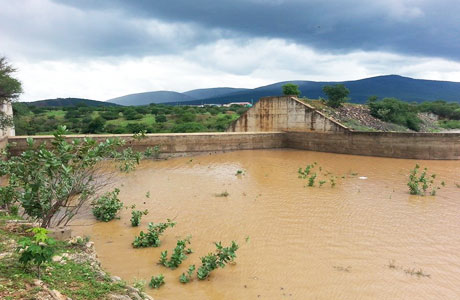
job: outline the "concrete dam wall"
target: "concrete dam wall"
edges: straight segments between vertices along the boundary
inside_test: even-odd
[[[410,133],[388,132],[361,132],[353,131],[317,111],[312,107],[300,101],[294,97],[267,97],[262,99],[231,125],[225,133],[146,134],[146,138],[139,140],[134,139],[131,135],[70,135],[66,139],[81,138],[87,136],[100,140],[110,137],[118,137],[126,140],[126,145],[138,150],[144,150],[148,147],[159,146],[162,154],[190,154],[202,152],[213,152],[258,149],[287,148],[344,154],[414,159],[445,160],[460,160],[460,133]],[[11,143],[10,151],[16,155],[27,149],[26,136],[5,136],[0,138],[0,147],[6,145],[7,141]],[[45,142],[50,143],[53,136],[33,136],[37,143]]]

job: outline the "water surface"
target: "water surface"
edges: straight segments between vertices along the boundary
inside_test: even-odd
[[[108,223],[96,222],[88,211],[77,223],[86,225],[73,227],[77,235],[89,235],[94,242],[104,269],[130,282],[137,279],[149,280],[152,275],[165,274],[166,285],[158,290],[146,289],[156,299],[366,299],[460,299],[460,189],[454,183],[460,184],[460,161],[423,161],[355,156],[292,150],[252,150],[172,159],[165,161],[146,161],[133,173],[119,176],[117,185],[121,187],[120,199],[127,205],[136,204],[138,209],[149,209],[149,215],[143,218],[141,226],[135,229],[130,226],[130,210],[123,210],[120,219]],[[180,284],[177,277],[191,264],[200,265],[199,257],[214,250],[213,241],[219,241],[228,244],[235,239],[239,244],[237,263],[215,271],[207,281],[194,281],[186,285]],[[435,197],[410,196],[406,185],[409,171],[417,162],[437,175],[437,182],[445,181],[446,185]],[[172,217],[177,223],[176,227],[167,230],[159,248],[133,249],[130,243],[140,230],[145,230],[149,221],[161,222]],[[162,250],[173,250],[177,239],[192,234],[192,247],[194,251],[179,269],[172,271],[156,264]],[[297,169],[315,161],[324,169],[339,177],[334,189],[327,183],[320,187],[305,187],[307,180],[298,179]],[[420,270],[428,277],[408,274]],[[229,192],[229,197],[215,197],[225,191]],[[244,175],[236,176],[237,170],[244,170]]]

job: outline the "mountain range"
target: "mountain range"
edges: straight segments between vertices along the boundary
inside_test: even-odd
[[[322,87],[326,85],[343,84],[350,90],[350,102],[357,103],[363,103],[371,96],[377,96],[380,98],[391,97],[410,102],[414,101],[418,102],[440,100],[460,102],[460,82],[439,81],[433,80],[416,79],[395,75],[385,75],[358,80],[337,82],[295,81],[278,82],[273,84],[252,89],[221,87],[223,88],[213,88],[193,90],[181,93],[172,91],[156,91],[132,94],[127,95],[107,100],[106,104],[112,103],[122,105],[146,105],[152,103],[160,103],[176,105],[222,104],[232,102],[256,102],[259,98],[267,96],[276,96],[282,94],[282,86],[287,83],[293,83],[298,85],[302,96],[312,99],[316,99],[320,97],[327,98],[322,91]],[[55,101],[50,103],[55,103],[56,99],[46,100],[47,101]]]

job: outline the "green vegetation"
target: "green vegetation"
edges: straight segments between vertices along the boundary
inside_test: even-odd
[[[41,279],[41,268],[40,268],[43,263],[51,261],[53,255],[55,251],[54,247],[55,243],[54,239],[47,237],[48,232],[46,229],[37,227],[29,230],[34,234],[33,238],[26,237],[20,240],[17,250],[20,254],[19,262],[25,265],[29,263],[33,263],[37,266],[38,274],[38,278]]]
[[[195,265],[190,265],[186,273],[182,273],[179,278],[179,281],[182,283],[187,283],[191,281],[192,279],[193,274],[195,270]]]
[[[236,252],[239,248],[238,244],[233,240],[231,246],[227,247],[223,247],[221,243],[215,243],[216,249],[215,253],[211,253],[201,258],[202,265],[198,268],[197,275],[198,279],[201,280],[208,278],[211,272],[219,267],[224,268],[227,263],[233,261],[236,257]]]
[[[439,122],[439,126],[446,129],[460,129],[460,120],[440,120]]]
[[[296,96],[300,96],[301,92],[298,85],[290,83],[287,83],[282,86],[283,95]]]
[[[114,191],[105,193],[105,194],[95,200],[92,204],[93,208],[92,209],[93,215],[99,220],[106,222],[113,220],[116,216],[116,215],[123,206],[123,202],[120,201],[118,197],[120,191],[117,187]]]
[[[118,139],[110,139],[100,142],[90,138],[66,140],[64,135],[68,132],[65,127],[59,127],[54,134],[54,140],[48,145],[42,143],[37,145],[31,137],[27,139],[28,148],[19,156],[12,157],[7,160],[0,159],[0,176],[8,176],[8,185],[0,188],[0,193],[2,200],[1,205],[8,208],[13,205],[19,204],[25,213],[32,219],[40,222],[42,227],[66,225],[78,212],[81,207],[87,202],[91,203],[97,196],[99,190],[109,183],[103,170],[99,167],[98,162],[107,159],[114,159],[121,170],[127,172],[133,169],[140,161],[144,157],[144,153],[134,152],[130,148],[119,151],[120,147],[124,145],[125,141]],[[5,157],[9,154],[3,153]]]
[[[417,107],[406,102],[404,102],[394,98],[385,98],[379,101],[375,97],[370,99],[369,100],[369,106],[371,115],[386,122],[390,122],[404,126],[415,131],[419,131],[421,121],[417,115]]]
[[[171,269],[175,269],[179,267],[182,262],[187,258],[186,254],[192,253],[192,252],[191,248],[187,249],[187,244],[190,244],[190,238],[192,237],[188,237],[180,241],[178,239],[177,244],[173,252],[169,261],[167,259],[167,250],[161,252],[160,263],[161,264]]]
[[[5,57],[0,57],[0,105],[3,105],[5,103],[9,103],[16,100],[22,92],[22,87],[21,82],[11,75],[16,72],[16,69],[10,65],[8,63]],[[13,121],[11,117],[8,116],[2,112],[0,112],[0,130],[2,130],[9,126],[13,125]]]
[[[153,288],[158,289],[163,285],[165,284],[164,277],[164,276],[165,275],[161,274],[157,276],[152,276],[151,280],[149,284],[149,286]]]
[[[317,162],[313,162],[315,163],[309,164],[304,168],[306,169],[299,168],[298,171],[298,178],[303,179],[307,179],[308,181],[307,186],[310,187],[314,187],[315,185],[316,180],[319,179],[319,186],[321,187],[328,181],[330,182],[331,186],[331,187],[335,187],[336,183],[336,177],[331,174],[333,173],[328,172],[320,173],[323,171],[322,167],[317,164]],[[316,167],[318,167],[316,172]]]
[[[226,191],[224,191],[218,194],[215,194],[216,197],[228,197],[230,194]]]
[[[327,95],[328,99],[326,102],[327,105],[333,108],[337,108],[339,107],[348,100],[348,96],[350,92],[343,84],[338,84],[334,85],[329,85],[325,86],[322,88],[323,92]]]
[[[148,214],[148,210],[147,209],[143,211],[135,210],[134,211],[135,205],[134,205],[130,208],[132,208],[131,215],[132,213],[132,216],[130,220],[133,227],[135,227],[139,226],[141,219],[143,215],[147,215]]]
[[[155,224],[151,222],[148,225],[148,232],[145,234],[142,230],[139,235],[140,236],[136,236],[132,244],[134,248],[145,247],[159,247],[161,243],[160,238],[164,231],[169,227],[174,227],[176,223],[171,221],[169,218],[166,223],[161,223]]]
[[[40,107],[28,106],[23,103],[14,103],[14,122],[17,135],[31,135],[48,134],[53,131],[60,125],[66,125],[70,132],[74,134],[89,133],[109,133],[116,134],[145,132],[150,133],[190,132],[213,131],[223,131],[235,120],[249,108],[236,105],[224,107],[207,106],[203,107],[181,106],[174,106],[155,104],[144,106],[127,107],[121,106],[88,106],[82,103],[75,106],[63,107]]]
[[[415,168],[410,171],[409,178],[409,182],[407,183],[411,195],[425,195],[427,190],[431,190],[430,195],[436,195],[436,191],[440,187],[433,187],[434,181],[436,174],[431,175],[427,174],[427,168],[425,168],[419,173],[420,169],[420,165],[416,164]]]

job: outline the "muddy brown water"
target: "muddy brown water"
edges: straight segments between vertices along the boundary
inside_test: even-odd
[[[166,285],[157,290],[145,288],[155,299],[442,299],[460,299],[460,190],[455,183],[460,184],[460,161],[420,161],[344,155],[292,150],[252,150],[172,159],[165,161],[145,161],[134,173],[119,175],[117,185],[121,187],[120,199],[127,205],[136,204],[137,208],[151,211],[138,228],[130,227],[130,210],[121,211],[121,219],[106,223],[98,222],[87,212],[74,223],[85,224],[72,227],[77,235],[88,235],[94,240],[103,268],[129,282],[140,279],[149,281],[152,275],[165,274]],[[199,265],[199,258],[214,249],[213,241],[219,241],[228,244],[234,239],[240,244],[235,265],[214,271],[208,281],[195,280],[187,285],[179,284],[178,277],[191,264]],[[446,186],[440,189],[436,196],[410,196],[406,185],[409,170],[417,163],[437,174],[437,182],[445,181]],[[172,217],[177,223],[176,227],[166,230],[160,248],[133,249],[131,243],[140,230],[145,230],[149,221],[161,222]],[[177,239],[192,234],[191,246],[194,251],[179,269],[172,271],[156,264],[162,250],[173,250]],[[297,169],[314,162],[339,177],[334,189],[327,183],[320,187],[305,187],[307,180],[298,179]],[[224,190],[229,193],[229,197],[215,197]],[[236,176],[237,170],[244,170],[244,175]],[[150,199],[144,196],[150,191]],[[423,276],[415,275],[420,270]]]

